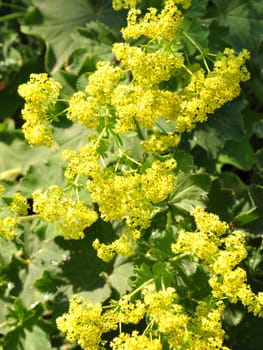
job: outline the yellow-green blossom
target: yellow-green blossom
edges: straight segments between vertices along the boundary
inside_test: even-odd
[[[171,0],[166,0],[164,9],[159,13],[157,9],[153,7],[149,8],[147,13],[141,18],[137,19],[141,14],[141,10],[132,8],[128,13],[127,22],[127,27],[123,28],[122,32],[124,39],[132,38],[136,39],[143,35],[151,39],[160,37],[169,41],[175,39],[178,27],[182,22],[182,17],[181,13],[175,4],[175,1]]]
[[[216,110],[239,95],[241,90],[240,83],[248,80],[250,76],[245,66],[245,62],[249,57],[249,53],[247,50],[243,50],[236,56],[233,49],[225,49],[223,54],[217,58],[214,64],[214,68],[206,75],[203,69],[200,69],[192,74],[189,82],[184,89],[181,90],[182,99],[181,110],[177,119],[176,132],[183,132],[192,130],[197,122],[203,122],[207,120],[208,114],[212,114]]]
[[[4,186],[0,185],[0,197],[2,197],[2,196],[5,192],[6,190]]]
[[[64,174],[67,179],[72,179],[76,176],[86,175],[87,176],[94,177],[102,171],[102,167],[100,163],[99,164],[99,159],[100,155],[97,151],[99,145],[97,140],[92,140],[85,145],[80,147],[78,151],[72,150],[66,150],[62,152],[62,159],[67,161],[68,163]]]
[[[20,193],[18,192],[14,194],[12,198],[12,202],[9,207],[12,212],[17,214],[20,215],[27,215],[27,213],[29,206],[27,202],[27,199]]]
[[[17,226],[19,222],[19,221],[17,218],[9,216],[4,217],[6,218],[0,219],[0,235],[7,240],[12,240],[15,236],[15,229]]]
[[[39,74],[31,74],[30,79],[27,83],[23,84],[18,87],[18,92],[25,100],[25,105],[21,113],[25,122],[22,127],[25,137],[30,144],[35,146],[38,145],[44,145],[51,147],[54,143],[51,127],[49,123],[51,119],[52,121],[55,106],[61,89],[61,85],[53,79],[48,77],[47,73],[43,73]]]
[[[121,333],[119,336],[114,338],[110,345],[111,345],[112,350],[162,350],[163,348],[161,343],[159,339],[151,339],[149,338],[145,335],[139,335],[138,331],[133,331],[132,334]]]
[[[134,249],[137,241],[140,237],[141,235],[139,230],[128,228],[121,234],[120,238],[116,239],[116,240],[109,244],[100,243],[99,239],[94,240],[92,245],[93,247],[97,252],[98,257],[102,260],[106,262],[107,262],[111,261],[116,254],[119,254],[125,256],[130,256],[134,255],[135,251]]]
[[[221,300],[214,305],[211,305],[204,301],[199,301],[195,312],[191,320],[191,342],[193,345],[190,349],[197,350],[209,350],[211,349],[230,350],[229,348],[223,345],[225,336],[225,332],[222,327],[222,313],[224,309],[224,304]]]
[[[78,91],[72,95],[69,101],[69,105],[67,114],[67,118],[73,121],[75,121],[86,126],[87,128],[94,129],[98,127],[100,121],[99,108],[98,102],[96,98],[87,95],[87,93],[82,91]]]
[[[34,212],[38,214],[42,220],[45,220],[52,223],[56,223],[58,234],[63,236],[67,239],[79,239],[84,237],[84,229],[92,225],[98,218],[98,214],[94,211],[87,208],[83,201],[77,200],[73,200],[71,193],[66,193],[56,185],[49,187],[46,191],[36,190],[32,196],[34,201],[33,208]]]
[[[176,168],[177,164],[174,159],[170,159],[163,162],[159,161],[154,161],[151,166],[147,169],[145,173],[141,175],[140,185],[143,192],[146,198],[152,203],[156,204],[163,201],[174,189],[176,185],[175,175],[171,172]]]
[[[176,147],[180,142],[180,135],[171,132],[166,135],[158,134],[152,134],[145,140],[141,142],[143,148],[150,152],[162,153],[166,151],[167,149]]]
[[[87,187],[91,194],[92,201],[98,203],[101,216],[105,221],[114,220],[125,220],[127,225],[134,228],[145,228],[149,226],[153,208],[153,204],[159,203],[166,199],[168,195],[172,192],[175,187],[175,176],[172,171],[176,166],[176,162],[173,158],[162,162],[158,161],[154,161],[150,167],[142,175],[136,171],[128,173],[118,174],[108,168],[101,174],[95,177],[87,182]]]
[[[92,302],[86,301],[80,296],[72,296],[70,303],[69,312],[64,314],[56,320],[58,329],[65,333],[68,341],[72,343],[77,342],[81,346],[83,350],[97,350],[102,341],[101,336],[105,329],[105,325],[103,321],[101,316],[102,308],[101,304],[93,304]]]
[[[33,113],[32,113],[30,118],[29,116],[29,112],[27,116],[28,120],[22,125],[22,129],[25,137],[29,144],[33,146],[44,145],[48,147],[54,146],[53,132],[51,126],[49,126],[47,122],[42,122],[38,120],[38,116],[36,119]]]
[[[146,89],[138,85],[133,85],[131,84],[127,86],[123,85],[119,85],[115,90],[112,97],[112,104],[116,110],[116,124],[115,129],[117,133],[125,133],[132,130],[136,130],[136,125],[134,121],[135,120],[139,122],[142,128],[152,128],[160,117],[165,117],[169,120],[176,117],[180,104],[180,97],[177,92],[175,92],[151,88]]]
[[[205,233],[197,231],[198,232],[188,232],[184,230],[180,230],[178,238],[176,242],[172,244],[171,248],[173,253],[178,254],[188,252],[197,255],[200,259],[209,261],[218,251],[218,244],[214,241]]]
[[[139,323],[139,321],[143,319],[145,315],[145,311],[146,312],[144,303],[139,299],[138,299],[133,302],[131,300],[130,295],[123,295],[118,302],[117,312],[115,312],[115,316],[117,321],[126,324],[132,323],[135,324]]]
[[[53,108],[57,100],[61,87],[60,83],[59,83],[53,79],[48,77],[47,73],[36,74],[32,73],[30,76],[30,80],[25,84],[21,84],[18,88],[18,93],[25,99],[26,103],[30,105],[32,109],[39,111],[45,112],[51,108]],[[46,118],[46,115],[42,116],[40,114],[40,118]]]
[[[202,207],[198,207],[193,210],[191,214],[194,216],[195,222],[198,230],[206,234],[210,233],[214,233],[217,235],[221,236],[221,235],[225,234],[228,227],[227,223],[220,220],[220,219],[216,214],[208,213]]]
[[[172,54],[161,52],[163,51],[145,52],[141,47],[131,46],[127,43],[115,43],[113,46],[113,51],[122,68],[131,72],[133,79],[138,85],[142,86],[146,86],[148,88],[152,85],[157,84],[161,82],[169,80],[173,72],[177,69],[182,67],[183,63],[183,57],[176,57]]]
[[[122,77],[123,73],[120,67],[116,66],[112,66],[109,61],[100,61],[97,63],[97,67],[96,71],[89,76],[89,82],[85,90],[91,96],[96,99],[97,103],[101,103],[103,104],[111,102],[111,95],[114,89],[118,84]]]
[[[113,0],[112,2],[112,6],[114,10],[116,10],[132,8],[136,7],[136,4],[140,2],[140,0]]]

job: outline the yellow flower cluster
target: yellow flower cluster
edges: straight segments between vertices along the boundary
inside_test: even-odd
[[[72,296],[70,303],[69,312],[63,315],[57,319],[57,325],[58,329],[65,333],[68,341],[73,343],[76,342],[85,350],[97,350],[101,341],[101,337],[103,332],[107,331],[107,325],[102,323],[101,319],[101,315],[102,309],[101,304],[94,304],[90,302],[85,302],[82,297],[78,296]]]
[[[229,299],[233,304],[240,300],[248,310],[258,316],[263,314],[262,296],[254,294],[246,281],[247,277],[245,270],[238,266],[247,256],[247,252],[245,242],[245,236],[244,232],[237,230],[232,232],[227,228],[227,224],[219,220],[218,216],[214,214],[206,213],[203,208],[196,208],[192,213],[195,219],[197,230],[193,232],[180,231],[176,243],[173,243],[171,247],[172,251],[177,254],[188,252],[196,255],[207,267],[210,273],[209,283],[212,288],[212,295],[219,300]]]
[[[167,135],[163,134],[159,134],[155,133],[150,135],[147,139],[141,142],[141,144],[146,151],[154,153],[160,153],[160,154],[164,152],[168,149],[170,148],[174,148],[179,144],[181,139],[180,135],[173,133],[169,132]]]
[[[4,186],[0,185],[0,197],[2,197],[2,196],[5,192],[5,190]]]
[[[52,130],[49,122],[52,118],[52,114],[61,89],[61,85],[53,79],[48,77],[46,73],[40,74],[31,74],[29,82],[25,84],[19,85],[18,92],[25,100],[25,105],[22,111],[22,116],[25,121],[22,127],[25,137],[30,144],[35,146],[40,145],[52,146],[54,142],[52,134]]]
[[[144,302],[147,308],[147,316],[151,322],[157,325],[159,333],[166,335],[165,336],[171,349],[179,349],[181,345],[185,343],[188,339],[189,335],[188,334],[187,326],[190,318],[188,316],[184,311],[183,306],[177,303],[178,297],[174,288],[169,287],[160,291],[156,291],[151,284],[143,290],[143,294]]]
[[[173,72],[177,69],[182,67],[183,63],[183,57],[175,57],[172,53],[168,54],[161,51],[147,52],[141,48],[135,46],[131,46],[127,43],[115,43],[112,50],[120,64],[123,69],[127,70],[132,72],[134,82],[139,84],[140,86],[144,86],[148,88],[155,84],[165,81],[169,80]]]
[[[227,223],[220,220],[219,216],[211,213],[207,213],[202,207],[197,207],[191,212],[194,217],[197,229],[202,232],[206,234],[212,234],[221,235],[225,234],[228,228],[228,227]]]
[[[137,6],[135,5],[141,1],[139,0],[113,0],[112,3],[112,5],[113,9],[117,11],[117,10],[124,9],[133,8]]]
[[[224,305],[222,301],[217,302],[214,306],[204,301],[200,301],[197,306],[195,313],[191,320],[192,325],[191,333],[193,348],[195,350],[208,350],[212,349],[231,350],[223,344],[225,336],[225,332],[222,327],[222,313],[224,309]]]
[[[226,103],[232,100],[240,94],[240,82],[243,82],[249,79],[249,74],[245,66],[244,67],[245,61],[250,57],[248,50],[243,50],[236,56],[233,49],[225,49],[224,53],[215,61],[213,71],[212,69],[206,76],[204,70],[200,69],[193,73],[192,73],[189,84],[181,91],[182,99],[181,109],[178,115],[176,128],[177,132],[191,131],[197,122],[202,122],[207,120],[209,114],[213,113],[217,109],[221,107]]]
[[[84,237],[84,229],[92,225],[98,218],[98,214],[94,211],[87,208],[83,201],[73,199],[72,193],[67,193],[57,186],[53,185],[44,191],[36,190],[32,195],[34,201],[33,208],[34,212],[39,215],[41,219],[52,223],[56,223],[58,234],[63,236],[67,239],[79,239]]]
[[[59,329],[66,334],[67,338],[70,342],[76,342],[85,350],[90,350],[101,345],[110,346],[112,350],[141,349],[163,349],[161,340],[165,339],[170,349],[209,350],[230,350],[223,344],[225,333],[222,327],[222,320],[221,316],[224,309],[224,304],[222,301],[214,302],[199,301],[195,309],[189,314],[186,310],[180,303],[180,298],[177,294],[174,288],[168,287],[158,291],[152,281],[148,281],[138,289],[130,294],[122,296],[119,301],[113,301],[104,307],[100,303],[94,304],[89,301],[84,301],[83,297],[77,296],[72,297],[70,304],[69,311],[57,319],[57,324]],[[147,320],[148,326],[141,336],[136,330],[130,334],[121,332],[121,324],[137,324],[143,319]],[[103,342],[103,333],[107,333],[111,330],[117,330],[118,326],[120,331],[119,335],[113,338],[110,344]],[[134,296],[141,289],[141,299],[137,299],[133,300]]]
[[[6,217],[2,219],[0,217],[0,234],[4,239],[8,240],[12,240],[15,236],[15,229],[17,226],[19,222],[18,218],[9,216],[6,216]]]
[[[95,129],[98,127],[100,120],[98,103],[96,99],[90,96],[88,96],[86,92],[82,91],[78,91],[72,95],[69,101],[69,105],[67,114],[67,118],[72,121],[77,122],[84,125],[88,128]]]
[[[27,199],[20,193],[18,192],[14,194],[12,198],[12,202],[9,207],[12,212],[17,214],[20,215],[27,215],[28,210],[29,206],[27,202]]]
[[[111,96],[114,89],[119,83],[123,75],[123,72],[121,68],[117,66],[113,66],[107,61],[99,61],[96,67],[96,71],[89,76],[89,82],[85,90],[87,91],[90,96],[97,99],[98,103],[104,104],[111,103]]]
[[[115,89],[112,99],[112,104],[116,110],[116,124],[115,128],[116,132],[122,134],[136,129],[135,120],[140,124],[142,128],[152,128],[158,119],[165,116],[168,120],[174,118],[179,108],[181,99],[178,93],[166,90],[162,90],[155,88],[145,88],[137,84],[130,84],[129,86],[121,85]]]
[[[114,338],[110,345],[112,350],[162,350],[163,348],[161,343],[159,339],[150,339],[145,335],[140,335],[138,331],[133,331],[132,334],[122,333],[117,337]]]
[[[67,179],[71,180],[78,176],[87,175],[85,176],[93,177],[97,176],[102,171],[100,162],[99,164],[99,159],[100,155],[97,151],[98,147],[98,143],[97,140],[92,140],[85,145],[80,147],[78,151],[72,150],[67,150],[63,151],[61,157],[68,162],[64,175]]]
[[[135,244],[140,237],[140,229],[146,228],[150,225],[151,219],[155,204],[163,202],[176,186],[176,180],[172,170],[176,168],[176,162],[173,158],[162,162],[157,160],[152,162],[151,166],[145,170],[142,174],[135,170],[131,172],[123,171],[125,172],[117,174],[109,168],[100,173],[92,174],[92,179],[87,180],[87,186],[93,203],[98,203],[101,218],[106,221],[115,220],[119,221],[124,220],[127,226],[126,230],[121,234],[120,238],[109,244],[102,243],[97,239],[93,242],[93,246],[97,251],[98,256],[105,261],[110,261],[117,253],[126,256],[130,256],[134,254],[134,248]]]
[[[133,302],[132,303],[130,295],[125,295],[120,298],[120,299],[117,304],[118,304],[117,309],[117,313],[115,310],[115,316],[119,322],[126,324],[132,323],[134,324],[138,324],[140,320],[144,319],[145,313],[145,307],[144,303],[140,300],[138,299]]]
[[[116,86],[117,86],[123,75],[121,68],[112,66],[108,61],[101,61],[97,63],[97,70],[89,76],[89,82],[84,91],[79,91],[73,94],[69,101],[69,105],[67,114],[67,118],[82,124],[91,129],[96,129],[100,124],[101,118],[107,118],[108,115],[107,110],[107,104],[111,103],[112,94]]]
[[[106,168],[102,175],[95,176],[93,180],[88,180],[87,187],[91,194],[91,200],[99,205],[101,216],[105,221],[114,220],[125,220],[128,226],[136,228],[137,227],[145,228],[149,226],[153,208],[153,204],[161,202],[171,193],[175,186],[175,176],[172,171],[176,166],[176,161],[173,159],[169,159],[163,162],[159,161],[154,161],[151,165],[144,173],[140,174],[136,171],[130,172],[125,172],[122,174],[116,174],[113,170]]]
[[[182,18],[181,13],[175,4],[175,0],[166,0],[164,9],[159,13],[157,9],[152,7],[148,9],[148,11],[143,18],[138,18],[141,14],[141,10],[133,8],[129,11],[127,18],[127,27],[123,28],[122,33],[125,40],[130,38],[137,39],[142,35],[147,37],[151,39],[158,38],[162,38],[166,40],[171,41],[176,37],[178,27],[182,22]]]
[[[20,222],[19,215],[27,215],[28,207],[27,200],[19,191],[12,196],[12,200],[10,204],[6,205],[5,203],[0,203],[4,205],[0,207],[1,214],[0,223],[0,236],[7,240],[13,240],[16,236],[16,230]],[[5,188],[0,184],[0,199],[5,192]],[[5,215],[5,217],[2,216]]]
[[[112,306],[105,311],[100,303],[93,304],[91,301],[84,301],[83,297],[76,295],[71,298],[68,313],[64,313],[61,317],[57,318],[57,325],[58,329],[65,333],[69,342],[76,342],[85,350],[97,350],[99,346],[105,344],[101,338],[103,334],[111,330],[116,330],[121,322],[126,324],[131,323],[137,324],[145,315],[145,309],[144,305],[139,299],[134,302],[131,302],[130,295],[125,295],[117,302],[111,305]],[[117,337],[115,341],[116,347],[118,342]]]
[[[126,231],[125,232],[121,234],[120,238],[114,241],[110,244],[106,244],[102,243],[97,239],[94,240],[92,245],[93,247],[97,252],[97,256],[102,260],[106,262],[107,262],[111,261],[116,254],[119,254],[125,256],[131,256],[135,254],[134,248],[137,241],[140,237],[141,236],[140,231],[133,229],[126,229]]]

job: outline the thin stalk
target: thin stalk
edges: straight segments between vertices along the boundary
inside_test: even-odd
[[[22,168],[16,168],[12,169],[9,169],[0,173],[0,180],[9,180],[13,178],[15,178],[20,175],[22,174]]]
[[[25,222],[33,220],[37,218],[39,218],[41,217],[37,214],[32,214],[34,215],[22,216],[18,217],[19,221],[21,222]]]
[[[54,119],[56,119],[60,116],[66,113],[68,109],[67,107],[66,109],[65,109],[58,113],[54,116]]]
[[[0,324],[0,328],[1,328],[7,325],[8,323],[6,321]]]
[[[17,12],[15,13],[14,13],[6,15],[0,17],[0,23],[6,22],[14,19],[21,18],[25,16],[25,13],[23,12]]]
[[[142,131],[138,121],[134,118],[133,117],[134,121],[134,122],[136,126],[137,133],[140,139],[144,141],[145,139],[145,138]]]
[[[187,252],[183,253],[179,255],[174,257],[175,258],[169,259],[174,262],[175,261],[179,260],[184,257],[191,255],[191,253],[190,252]]]
[[[78,203],[79,201],[79,196],[78,185],[79,175],[77,175],[74,181],[75,189],[76,196]]]
[[[183,35],[192,43],[201,54],[202,56],[204,53],[200,46],[193,40],[191,36],[190,36],[184,31],[183,30]],[[206,60],[204,56],[203,59],[203,60],[205,67],[208,73],[209,71],[210,73],[210,70]]]
[[[22,6],[16,4],[12,4],[4,1],[2,1],[0,7],[5,7],[14,9],[19,10],[24,10],[26,9]]]
[[[145,335],[147,331],[151,328],[152,328],[152,327],[154,324],[154,320],[152,319],[147,326],[143,332],[143,335]]]
[[[185,31],[183,31],[183,35],[192,43],[201,54],[203,54],[203,51],[200,47],[192,38],[192,37],[188,35]]]
[[[142,285],[137,288],[131,293],[128,295],[131,297],[137,293],[141,290],[146,286],[154,281],[154,278],[152,278],[150,279],[142,284]]]
[[[139,166],[143,165],[142,164],[138,162],[134,159],[125,154],[124,155],[125,157],[132,162],[138,165]]]
[[[171,228],[172,218],[172,214],[170,209],[168,209],[167,214],[166,229],[167,230]]]
[[[182,67],[192,76],[194,74],[186,67],[188,66],[183,65]]]
[[[211,72],[210,71],[209,67],[205,58],[203,58],[203,61],[206,68],[207,72]]]

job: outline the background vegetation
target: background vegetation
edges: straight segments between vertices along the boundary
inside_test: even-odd
[[[184,12],[188,22],[187,31],[201,47],[217,52],[231,46],[238,52],[247,47],[252,56],[248,63],[251,79],[242,85],[242,92],[240,96],[217,111],[206,123],[200,124],[190,133],[184,134],[177,153],[184,175],[176,194],[178,202],[173,213],[179,220],[190,215],[187,201],[205,205],[208,211],[214,212],[234,227],[247,231],[247,247],[249,254],[244,265],[254,292],[263,291],[263,262],[262,258],[263,240],[263,104],[263,2],[258,0],[192,0],[192,6]],[[62,185],[63,181],[63,165],[59,155],[61,150],[76,147],[86,140],[86,129],[62,120],[54,124],[56,137],[60,146],[60,150],[51,150],[43,146],[32,148],[26,142],[21,131],[22,120],[20,114],[23,101],[17,92],[18,85],[28,80],[30,73],[47,72],[62,84],[64,96],[70,96],[74,91],[83,89],[88,80],[88,74],[94,71],[99,60],[113,60],[112,43],[122,41],[119,29],[125,25],[127,11],[113,11],[111,1],[74,0],[70,1],[54,0],[12,0],[0,3],[0,181],[7,189],[7,198],[19,190],[32,202],[31,193],[38,188],[45,188],[52,184]],[[55,236],[53,225],[35,221],[24,224],[23,233],[17,241],[6,241],[0,236],[0,349],[7,350],[54,350],[71,349],[56,327],[55,319],[68,309],[68,300],[76,292],[94,301],[103,301],[113,296],[124,294],[128,288],[128,277],[132,277],[134,261],[119,256],[111,263],[104,263],[98,259],[91,245],[94,235],[115,235],[111,224],[99,220],[81,241],[66,240]],[[262,346],[262,333],[263,321],[246,312],[240,304],[228,308],[225,323],[229,336],[228,345],[232,350],[259,350]],[[167,243],[164,238],[157,237],[154,244],[164,250]],[[194,46],[186,44],[189,57],[198,55]],[[140,7],[146,8],[151,4],[158,6],[159,1],[142,1]],[[152,261],[148,274],[161,273]],[[137,258],[136,265],[142,265],[143,256]]]

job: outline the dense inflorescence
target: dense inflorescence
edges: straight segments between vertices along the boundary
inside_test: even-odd
[[[136,7],[139,1],[120,1],[114,0],[113,9],[130,9],[127,16],[127,26],[121,30],[124,41],[113,45],[114,62],[98,61],[95,72],[90,74],[86,88],[73,94],[69,99],[65,114],[68,119],[90,129],[88,141],[75,150],[66,149],[61,153],[66,184],[64,188],[54,185],[44,190],[38,189],[32,194],[34,214],[41,220],[55,224],[58,234],[67,239],[81,239],[97,220],[113,223],[121,228],[115,240],[106,243],[95,237],[92,245],[100,259],[106,262],[111,261],[117,254],[131,258],[136,253],[146,231],[148,236],[156,213],[169,210],[177,184],[177,163],[174,151],[180,142],[183,133],[191,131],[197,123],[204,122],[219,108],[239,95],[241,90],[240,84],[250,78],[245,64],[250,54],[245,49],[236,54],[231,48],[217,54],[207,52],[202,59],[190,63],[183,48],[182,38],[187,39],[201,51],[197,44],[184,31],[184,18],[181,8],[189,8],[190,2],[186,0],[166,0],[162,10],[152,7],[143,12]],[[109,346],[114,350],[161,349],[165,348],[199,350],[228,349],[224,342],[225,332],[222,323],[222,315],[227,303],[241,303],[256,316],[263,316],[263,293],[255,294],[247,282],[246,272],[240,265],[247,256],[245,233],[239,230],[233,230],[215,214],[207,213],[202,207],[195,207],[191,213],[195,222],[195,229],[179,229],[170,246],[166,262],[172,264],[184,255],[201,268],[207,278],[208,294],[202,298],[193,298],[190,292],[184,297],[177,291],[175,283],[156,282],[155,278],[148,280],[136,289],[107,304],[87,302],[78,294],[70,300],[69,311],[57,319],[57,326],[66,336],[69,342],[76,342],[85,350],[93,350]],[[57,119],[56,109],[61,86],[46,74],[32,74],[29,83],[19,86],[19,94],[26,100],[22,115],[25,121],[23,129],[26,138],[31,145],[53,146],[52,121]],[[16,193],[7,209],[10,215],[0,220],[0,234],[10,240],[15,237],[15,230],[22,216],[27,214],[27,203],[21,194]],[[123,147],[122,139],[135,134],[141,154],[137,157]],[[134,329],[130,332],[123,330],[122,325],[133,325]],[[104,340],[111,331],[114,336],[110,341]],[[159,121],[166,127],[159,127]]]
[[[229,349],[224,343],[225,333],[222,323],[222,314],[225,308],[225,300],[235,304],[239,301],[257,316],[262,316],[263,306],[262,293],[255,294],[247,283],[246,278],[246,273],[238,264],[247,257],[244,233],[240,231],[231,231],[226,222],[221,221],[217,215],[208,213],[202,208],[196,208],[192,214],[195,220],[196,228],[194,232],[180,232],[177,241],[170,246],[174,255],[170,260],[177,259],[182,254],[187,253],[198,259],[208,272],[211,289],[211,298],[202,300],[195,300],[194,307],[184,301],[186,297],[178,294],[175,288],[163,286],[161,290],[157,290],[154,280],[149,280],[136,290],[105,306],[85,301],[80,296],[74,296],[71,301],[69,311],[57,320],[58,327],[66,334],[69,341],[75,340],[86,350],[90,349],[90,343],[94,344],[94,349],[103,344],[103,334],[111,330],[115,330],[122,324],[136,324],[145,319],[149,322],[142,335],[136,330],[131,333],[122,332],[110,342],[112,349],[140,349],[144,347],[151,349],[162,349],[162,341],[167,342],[170,349],[220,349],[225,350]],[[92,338],[88,344],[84,342]]]

